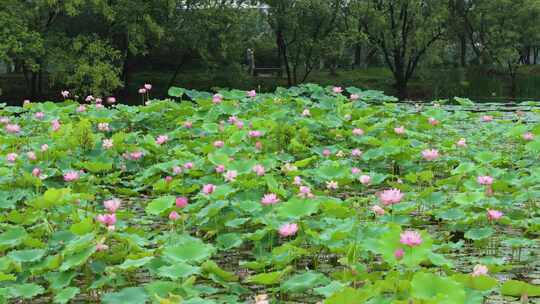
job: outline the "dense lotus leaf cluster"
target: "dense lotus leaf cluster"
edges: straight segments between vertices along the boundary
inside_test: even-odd
[[[482,303],[488,297],[505,295],[526,301],[540,294],[531,275],[538,260],[540,177],[540,125],[529,122],[539,118],[538,113],[475,113],[469,100],[455,99],[463,106],[449,110],[436,103],[418,106],[390,103],[396,100],[379,92],[306,85],[289,89],[279,89],[273,94],[224,90],[214,94],[171,88],[171,100],[147,100],[144,106],[80,104],[68,98],[62,103],[28,103],[21,107],[2,106],[0,144],[0,302],[57,303],[408,303]]]

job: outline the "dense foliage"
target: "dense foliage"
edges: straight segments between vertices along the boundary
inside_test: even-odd
[[[106,303],[269,303],[447,303],[482,303],[484,298],[506,296],[526,302],[529,297],[540,296],[540,287],[532,284],[538,261],[540,128],[536,112],[473,114],[471,100],[456,98],[461,106],[448,111],[443,104],[412,106],[390,103],[396,99],[377,92],[306,85],[268,94],[230,90],[215,94],[170,88],[171,100],[147,100],[145,106],[82,104],[68,98],[62,103],[29,103],[21,107],[2,107],[0,229],[0,302],[23,300],[35,303],[101,302]]]
[[[371,66],[385,66],[392,71],[396,93],[401,99],[408,96],[408,84],[422,66],[436,67],[479,66],[507,75],[510,83],[509,94],[516,94],[516,74],[521,65],[537,64],[540,41],[537,19],[540,14],[540,4],[534,0],[265,0],[157,0],[153,1],[133,0],[106,1],[102,0],[40,0],[34,1],[0,0],[0,59],[15,74],[24,74],[28,97],[42,96],[48,87],[69,88],[77,94],[112,94],[130,86],[135,69],[159,70],[166,74],[170,87],[178,78],[178,73],[190,65],[208,71],[215,79],[232,87],[249,75],[240,66],[247,66],[246,49],[254,49],[257,66],[278,68],[289,87],[304,82],[314,70],[328,69],[335,74],[337,69]]]

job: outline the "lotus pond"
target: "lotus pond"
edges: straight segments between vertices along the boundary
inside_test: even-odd
[[[379,92],[305,85],[268,94],[230,90],[215,94],[171,88],[169,100],[149,100],[146,93],[144,106],[107,105],[76,102],[67,95],[63,102],[26,103],[23,107],[1,106],[0,163],[0,303],[178,303],[189,304],[234,303],[368,303],[372,304],[395,303],[537,303],[540,292],[540,209],[540,135],[539,112],[524,103],[517,112],[475,112],[476,106],[465,98],[420,105],[394,104],[395,99]],[[446,107],[451,101],[459,106]]]

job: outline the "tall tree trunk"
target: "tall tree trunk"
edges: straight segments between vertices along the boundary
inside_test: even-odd
[[[362,48],[360,43],[357,43],[355,46],[354,61],[353,67],[358,68],[361,66],[362,62]]]
[[[38,88],[37,86],[38,94],[41,96],[39,97],[43,97],[43,71],[40,67],[40,69],[38,73]]]
[[[404,100],[408,98],[408,92],[407,83],[408,81],[404,79],[396,79],[395,87],[397,94],[397,98],[398,96],[399,100]]]
[[[276,39],[278,47],[280,51],[285,68],[287,76],[287,82],[289,87],[293,85],[293,81],[291,73],[289,61],[288,57],[286,44],[284,40],[282,31],[278,30],[276,34]]]
[[[31,95],[32,99],[38,99],[37,92],[37,87],[38,73],[36,72],[32,72],[31,77]]]
[[[461,67],[466,67],[467,65],[467,40],[465,36],[466,35],[461,34],[459,35],[460,45],[460,61]]]
[[[173,74],[168,83],[168,85],[167,89],[171,87],[174,83],[181,68],[184,64],[187,56],[186,57],[186,52],[183,52],[179,63],[176,65],[175,70]]]

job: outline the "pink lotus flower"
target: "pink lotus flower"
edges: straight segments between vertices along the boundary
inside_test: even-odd
[[[336,86],[332,88],[333,93],[338,94],[342,93],[343,91],[342,87]]]
[[[191,162],[188,162],[183,165],[184,168],[189,170],[193,168],[194,166],[195,165]]]
[[[263,149],[263,145],[262,142],[258,141],[255,143],[255,148],[259,151]]]
[[[61,126],[60,121],[56,119],[51,121],[51,127],[53,132],[55,132],[59,130]]]
[[[365,185],[369,185],[371,182],[371,177],[367,175],[361,175],[359,178],[359,179],[361,183],[361,184]]]
[[[237,171],[233,170],[229,170],[223,175],[225,180],[229,182],[234,182],[237,176]]]
[[[36,167],[36,169],[35,167],[32,171],[32,175],[39,178],[41,174],[41,169]]]
[[[175,201],[176,206],[180,208],[183,208],[187,206],[189,202],[188,198],[184,197],[177,197]]]
[[[116,98],[114,97],[108,97],[107,99],[107,103],[109,104],[113,104],[116,103]]]
[[[147,83],[148,84],[144,84],[144,88],[148,91],[152,90],[152,85]]]
[[[307,117],[311,116],[310,110],[308,109],[304,109],[301,115],[305,117]]]
[[[144,154],[142,151],[136,151],[129,153],[129,159],[134,160],[138,160],[142,158]]]
[[[373,211],[375,215],[379,216],[383,216],[385,214],[385,210],[381,207],[377,205],[374,205],[371,209],[372,213]]]
[[[487,275],[488,273],[488,267],[484,265],[478,264],[474,266],[473,271],[471,275],[474,277],[478,277],[480,276]]]
[[[212,102],[215,104],[220,104],[223,100],[223,96],[219,94],[214,94],[212,98]]]
[[[101,243],[97,243],[95,246],[95,250],[98,252],[103,251],[105,251],[109,249],[109,246],[105,244]]]
[[[6,159],[8,162],[13,163],[17,160],[18,156],[18,154],[16,153],[9,153],[8,155],[7,153]]]
[[[246,92],[247,96],[253,98],[257,96],[257,94],[255,90],[251,90]]]
[[[350,100],[353,101],[355,101],[359,99],[361,97],[357,94],[351,94],[350,96]]]
[[[224,142],[219,140],[217,141],[215,141],[213,145],[214,145],[214,147],[218,148],[222,148],[224,146]]]
[[[95,108],[98,109],[104,109],[105,108],[104,105],[103,105],[100,103],[96,104],[95,103]]]
[[[168,183],[172,182],[173,178],[172,176],[166,176],[164,179],[166,183]]]
[[[256,173],[257,176],[264,176],[265,174],[265,170],[264,166],[263,166],[259,164],[255,165],[252,169],[252,171]]]
[[[171,211],[169,215],[169,219],[174,222],[175,221],[176,221],[180,218],[179,214],[175,211]]]
[[[352,168],[351,169],[351,173],[355,175],[360,174],[362,172],[361,169],[357,168],[358,167],[354,167]]]
[[[113,198],[114,199],[107,200],[103,202],[104,207],[111,213],[115,213],[120,207],[121,206],[121,202],[119,199]]]
[[[86,106],[81,104],[81,106],[80,104],[76,111],[79,113],[85,112],[87,108],[86,107]]]
[[[400,234],[400,243],[407,246],[412,247],[419,246],[423,242],[420,234],[419,233],[415,231],[408,230]]]
[[[261,204],[266,205],[272,205],[276,204],[280,201],[276,194],[272,193],[268,193],[270,194],[265,194],[261,200]]]
[[[61,91],[61,94],[63,98],[68,98],[70,94],[70,92],[66,90],[62,90],[64,91]]]
[[[116,221],[116,214],[101,214],[96,217],[97,221],[107,226],[111,226],[115,225]]]
[[[205,184],[202,189],[202,192],[207,195],[211,194],[215,191],[216,187],[215,185],[211,184]]]
[[[334,190],[338,189],[338,182],[334,181],[330,181],[326,182],[326,188],[330,190]]]
[[[481,185],[490,185],[492,184],[494,180],[493,177],[489,176],[478,176],[477,178],[477,182]]]
[[[30,100],[26,99],[24,100],[23,101],[23,106],[29,105],[31,103]]]
[[[20,126],[16,124],[6,124],[5,127],[6,132],[11,134],[15,134],[20,132],[21,130]]]
[[[324,149],[322,153],[324,157],[329,157],[331,155],[331,151],[328,149]]]
[[[386,190],[382,191],[379,195],[379,197],[383,205],[387,206],[388,205],[398,204],[400,202],[404,195],[399,189],[389,189],[391,190]]]
[[[354,129],[353,129],[352,133],[354,133],[352,134],[356,136],[360,136],[364,135],[364,130],[360,128],[356,128]]]
[[[287,237],[292,236],[296,234],[298,230],[298,225],[295,223],[290,223],[286,224],[283,224],[283,225],[279,227],[279,233],[281,237]]]
[[[354,149],[351,151],[351,155],[354,157],[360,157],[362,155],[362,151],[359,149]]]
[[[493,117],[489,115],[486,115],[482,116],[482,121],[485,122],[489,122],[493,121]]]
[[[36,112],[38,113],[34,113],[36,114],[34,115],[36,119],[40,120],[44,118],[45,117],[45,113],[41,112]]]
[[[77,181],[80,178],[79,173],[80,172],[74,171],[69,171],[63,175],[64,181],[69,182]]]
[[[156,139],[155,141],[157,145],[162,145],[166,143],[169,139],[167,135],[159,135]]]
[[[399,135],[401,135],[405,133],[405,128],[402,126],[394,128],[394,132]]]
[[[225,172],[225,166],[223,165],[217,165],[215,168],[215,172],[217,173],[221,173]]]
[[[35,153],[36,152],[30,151],[26,153],[28,159],[33,161],[37,159],[37,157]]]
[[[293,180],[293,184],[298,186],[302,185],[302,178],[299,176],[295,176]]]
[[[6,125],[4,124],[8,124],[10,121],[9,117],[2,116],[1,118],[0,116],[0,123]]]
[[[404,251],[402,248],[399,248],[395,250],[394,255],[394,256],[398,261],[402,259],[404,255],[405,252]]]
[[[113,139],[104,139],[102,143],[102,147],[107,150],[112,148],[114,144],[113,141]]]
[[[492,221],[501,219],[503,215],[503,213],[501,211],[489,209],[487,211],[487,216],[488,220]]]
[[[283,171],[288,172],[292,172],[297,170],[298,168],[292,164],[290,163],[285,163],[282,168]]]
[[[467,147],[466,139],[464,138],[460,138],[456,144],[459,147],[463,147],[461,148]]]
[[[173,173],[174,175],[178,175],[182,173],[182,168],[178,166],[176,166],[172,168]]]
[[[191,129],[193,127],[192,122],[188,121],[184,122],[183,126],[188,129]]]
[[[422,156],[425,160],[429,161],[433,161],[437,159],[439,157],[439,153],[438,150],[432,149],[428,149],[423,151],[422,152]]]
[[[102,98],[99,98],[99,97],[95,99],[95,103],[97,104],[101,104],[102,102]]]
[[[254,301],[255,299],[255,303],[253,304],[270,304],[270,302],[268,298],[268,295],[264,294],[259,294],[261,295],[256,295]]]
[[[535,137],[533,133],[529,132],[522,134],[522,138],[527,141],[531,141],[534,140]]]
[[[109,128],[109,123],[105,122],[101,122],[99,123],[98,124],[98,130],[102,132],[108,132],[112,129]]]
[[[299,193],[298,195],[303,198],[313,198],[314,195],[311,193],[311,189],[307,186],[300,186],[299,189]]]
[[[251,130],[253,131],[249,131],[248,135],[251,137],[255,138],[260,137],[264,134],[261,131],[257,130]]]
[[[140,88],[138,91],[139,94],[143,95],[147,93],[147,90],[144,88]]]
[[[428,120],[429,124],[432,124],[430,125],[435,126],[439,124],[439,121],[436,119],[432,117],[431,116]]]
[[[44,152],[48,150],[49,148],[50,147],[46,144],[42,144],[40,148],[42,152]]]
[[[239,120],[234,123],[237,128],[239,129],[243,129],[244,125],[244,122]]]
[[[88,95],[85,99],[86,102],[90,102],[94,100],[94,97],[92,95]]]

